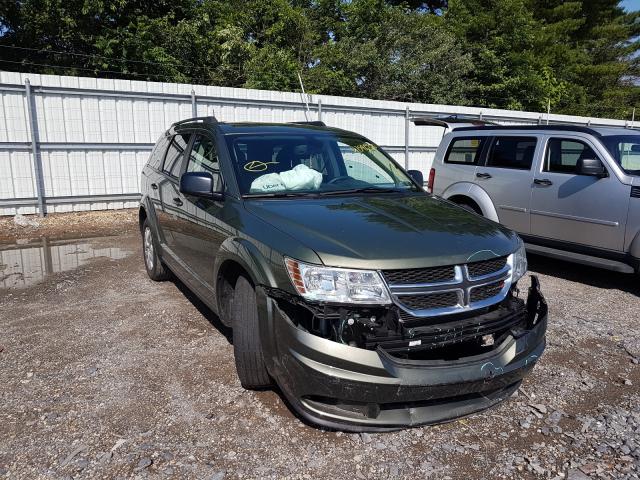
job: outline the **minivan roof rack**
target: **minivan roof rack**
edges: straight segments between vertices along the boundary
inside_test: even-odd
[[[494,122],[485,120],[474,116],[466,115],[453,114],[448,116],[438,116],[434,117],[430,116],[424,116],[414,117],[410,119],[416,126],[437,126],[450,129],[452,130],[456,128],[471,126],[498,125]]]
[[[208,123],[218,123],[218,122],[215,116],[204,116],[200,117],[195,117],[189,118],[175,122],[172,125],[173,127],[187,123],[197,122]]]
[[[326,127],[326,124],[322,121],[295,121],[293,122],[289,122],[287,123],[293,124],[306,125],[317,126]]]

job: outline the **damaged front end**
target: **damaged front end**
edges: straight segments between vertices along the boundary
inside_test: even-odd
[[[537,278],[532,276],[528,296],[522,299],[516,285],[509,285],[502,300],[495,304],[445,315],[418,317],[409,315],[399,302],[384,306],[338,305],[309,301],[278,289],[266,288],[264,292],[272,307],[277,352],[273,372],[286,396],[301,415],[316,424],[352,431],[374,431],[402,428],[408,426],[438,423],[483,410],[509,397],[543,352],[548,309]]]
[[[280,310],[297,327],[316,336],[353,347],[374,350],[380,349],[397,358],[417,360],[452,360],[486,353],[500,344],[509,335],[518,338],[534,327],[540,319],[547,317],[547,305],[541,293],[538,278],[532,275],[527,301],[519,298],[519,292],[515,286],[501,303],[479,309],[443,317],[408,318],[401,308],[395,305],[383,306],[332,305],[308,302],[298,296],[276,289],[268,289],[267,294],[276,301]]]

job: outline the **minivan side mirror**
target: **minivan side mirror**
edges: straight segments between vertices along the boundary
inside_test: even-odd
[[[187,172],[182,175],[180,179],[180,192],[184,194],[199,197],[217,200],[223,200],[222,183],[221,178],[219,173],[200,172]]]
[[[422,187],[424,184],[424,178],[422,172],[418,170],[408,170],[408,174],[412,177],[412,179]]]
[[[587,159],[580,159],[576,166],[577,173],[581,175],[594,176],[600,178],[607,177],[607,172],[602,162],[598,159],[589,158]]]

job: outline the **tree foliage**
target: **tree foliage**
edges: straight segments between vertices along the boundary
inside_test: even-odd
[[[639,63],[640,13],[623,11],[617,0],[336,0],[5,0],[0,15],[0,68],[5,70],[193,83],[280,90],[299,90],[299,74],[309,92],[383,99],[545,111],[548,103],[555,112],[627,118],[633,106],[640,106]]]

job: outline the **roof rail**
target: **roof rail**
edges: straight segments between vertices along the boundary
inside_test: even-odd
[[[218,122],[215,116],[204,116],[200,117],[195,117],[189,118],[172,123],[172,127],[187,123],[196,122],[200,121],[204,123],[216,123]]]
[[[295,121],[293,122],[287,122],[290,124],[309,125],[314,126],[320,126],[324,127],[327,125],[322,121]]]
[[[414,117],[410,119],[416,126],[437,126],[454,130],[452,129],[470,126],[497,125],[496,123],[469,115],[463,115],[453,114],[448,116],[439,116],[435,117],[427,116]]]

